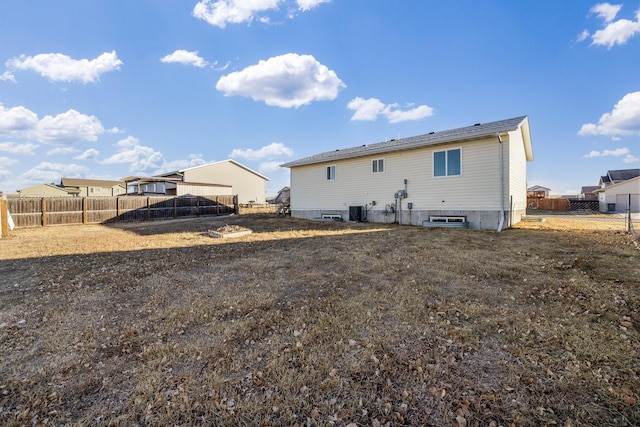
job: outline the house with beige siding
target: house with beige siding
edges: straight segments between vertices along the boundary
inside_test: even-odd
[[[421,135],[321,153],[281,165],[290,169],[290,210],[293,217],[312,219],[335,219],[419,225],[443,225],[461,222],[470,228],[502,230],[520,221],[525,214],[527,203],[526,166],[533,156],[528,116],[514,118]]]
[[[238,195],[238,203],[245,204],[265,204],[265,185],[269,178],[234,160],[229,159],[149,177],[131,177],[125,178],[129,194],[152,194],[209,196],[214,195]]]
[[[68,195],[83,197],[112,197],[125,194],[125,185],[123,181],[115,180],[79,179],[81,178],[61,178],[61,186],[70,194]]]
[[[21,197],[67,197],[71,196],[82,197],[111,197],[125,194],[125,185],[123,181],[73,178],[62,178],[60,185],[50,184],[40,184],[33,186],[23,188],[17,191]]]
[[[70,196],[68,191],[62,187],[54,184],[39,184],[37,185],[23,188],[17,191],[20,197],[66,197]]]

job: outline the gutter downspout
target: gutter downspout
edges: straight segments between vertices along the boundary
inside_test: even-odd
[[[499,131],[496,134],[499,144],[499,157],[500,189],[500,218],[498,227],[496,232],[501,232],[503,228],[504,224],[505,217],[504,202],[504,176],[503,153],[503,142],[500,136]]]

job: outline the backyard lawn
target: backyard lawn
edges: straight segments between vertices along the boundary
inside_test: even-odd
[[[300,425],[379,426],[390,425],[485,426],[640,426],[640,249],[632,236],[616,231],[564,230],[534,223],[501,232],[358,223],[312,222],[267,214],[134,223],[18,229],[0,241],[0,425]],[[209,231],[226,226],[253,232],[237,238],[211,238]]]

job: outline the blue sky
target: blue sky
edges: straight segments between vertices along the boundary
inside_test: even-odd
[[[3,0],[0,4],[0,192],[13,193],[19,188],[46,182],[59,183],[62,177],[117,179],[132,175],[150,175],[232,158],[269,177],[266,194],[273,195],[289,181],[289,171],[277,165],[320,152],[524,115],[529,115],[535,160],[528,165],[528,184],[548,187],[556,194],[577,193],[582,185],[596,185],[606,170],[640,168],[640,2],[604,3],[581,1],[276,0],[60,0]]]

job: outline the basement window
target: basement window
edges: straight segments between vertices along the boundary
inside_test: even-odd
[[[384,159],[377,159],[372,161],[372,173],[383,173],[384,171]]]
[[[326,169],[326,179],[329,180],[335,180],[335,176],[336,170],[335,165],[331,165],[333,166],[327,166]]]
[[[433,162],[434,177],[449,176],[454,176],[461,175],[461,148],[434,152]]]

